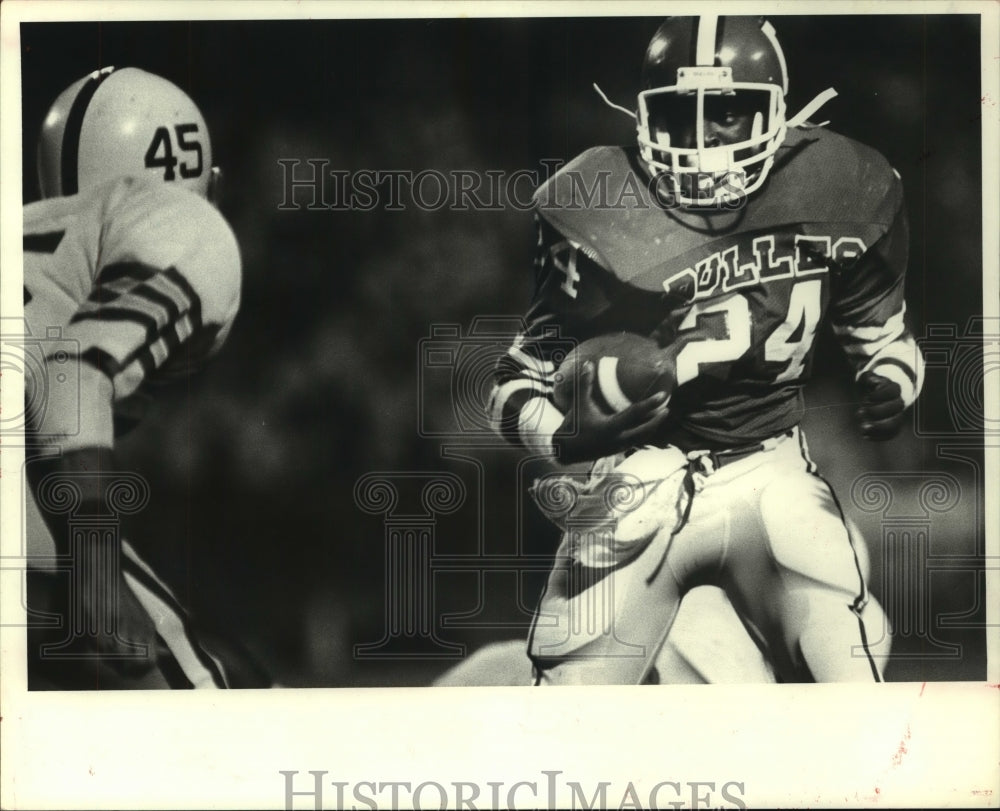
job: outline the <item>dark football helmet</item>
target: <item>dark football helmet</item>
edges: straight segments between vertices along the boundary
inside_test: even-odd
[[[796,126],[834,94],[832,89],[816,99],[793,121],[786,121],[785,98],[789,85],[784,55],[771,24],[762,18],[706,15],[697,17],[671,17],[661,25],[648,46],[643,63],[642,89],[638,97],[637,130],[641,155],[652,174],[672,179],[675,198],[683,205],[713,205],[752,193],[763,184],[789,126]]]

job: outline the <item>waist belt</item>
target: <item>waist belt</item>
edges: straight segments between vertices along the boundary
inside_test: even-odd
[[[793,436],[794,432],[790,429],[778,435],[754,444],[720,450],[694,451],[687,454],[689,460],[702,460],[703,465],[707,462],[712,470],[717,470],[725,466],[746,458],[756,453],[773,449],[782,441]]]

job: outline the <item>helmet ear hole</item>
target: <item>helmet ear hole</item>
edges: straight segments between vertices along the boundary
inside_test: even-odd
[[[210,172],[206,196],[207,200],[214,205],[218,206],[221,198],[222,178],[222,171],[218,166],[212,166]]]

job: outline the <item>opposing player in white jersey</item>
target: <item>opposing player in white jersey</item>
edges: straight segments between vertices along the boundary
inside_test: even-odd
[[[44,121],[37,155],[43,200],[24,206],[24,310],[32,374],[26,374],[28,482],[26,521],[30,604],[35,632],[29,634],[29,688],[193,687],[264,686],[268,679],[218,639],[209,644],[167,586],[123,539],[113,519],[143,506],[143,478],[118,466],[114,451],[117,433],[137,425],[154,386],[186,376],[203,365],[224,343],[240,305],[241,259],[233,232],[209,199],[215,180],[209,134],[202,115],[188,96],[169,81],[135,68],[107,68],[76,81],[57,98]],[[53,628],[38,619],[48,616],[62,620]]]
[[[829,325],[855,369],[861,433],[872,440],[892,437],[921,389],[924,364],[903,316],[908,230],[900,178],[877,151],[806,121],[833,93],[823,93],[796,116],[786,118],[787,69],[774,28],[760,17],[671,17],[657,30],[646,53],[636,116],[638,145],[592,148],[567,165],[535,194],[539,228],[536,294],[526,318],[527,329],[498,368],[491,411],[499,432],[513,443],[557,453],[562,463],[593,461],[587,481],[554,480],[574,500],[568,519],[586,518],[586,531],[572,530],[565,511],[549,513],[567,530],[536,614],[528,648],[537,683],[641,683],[670,631],[683,596],[700,584],[721,587],[781,681],[882,681],[882,664],[870,647],[886,630],[884,614],[868,592],[863,562],[835,495],[810,461],[800,423],[818,328]],[[610,414],[594,402],[595,372],[585,367],[575,405],[565,414],[553,403],[554,352],[569,336],[580,341],[617,331],[653,338],[674,367],[677,386]],[[620,501],[623,483],[632,493]]]

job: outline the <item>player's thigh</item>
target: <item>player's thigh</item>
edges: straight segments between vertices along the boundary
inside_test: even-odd
[[[859,555],[833,491],[822,478],[807,472],[792,471],[773,479],[760,494],[760,514],[770,554],[781,570],[815,582],[822,587],[856,595],[864,588]]]
[[[713,586],[699,586],[686,593],[666,641],[657,658],[655,667],[661,683],[769,683],[775,681],[772,671],[723,591]]]
[[[537,611],[529,642],[529,651],[541,684],[638,684],[643,680],[671,625],[680,600],[679,587],[667,566],[661,566],[669,538],[657,536],[644,552],[624,566],[602,570],[590,569],[569,558],[559,559],[551,574]]]
[[[791,470],[774,477],[759,493],[759,531],[750,537],[750,542],[734,547],[733,558],[728,574],[742,609],[767,642],[776,669],[783,680],[872,680],[873,674],[870,660],[865,651],[868,621],[880,610],[875,606],[865,615],[870,598],[863,578],[861,560],[832,491],[822,479],[808,472]]]

